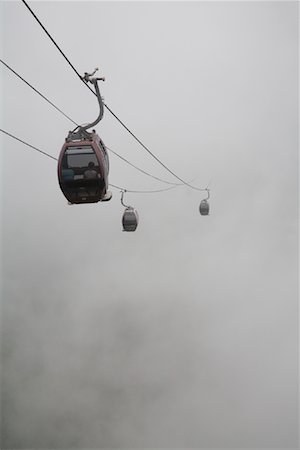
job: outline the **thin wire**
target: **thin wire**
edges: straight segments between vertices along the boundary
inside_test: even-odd
[[[110,183],[108,184],[111,186],[119,190],[123,190],[126,192],[140,194],[145,194],[158,193],[168,191],[182,185],[172,186],[167,188],[156,190],[131,190],[123,188],[119,186],[114,185]]]
[[[68,119],[74,124],[78,126],[79,126],[77,123],[66,114],[52,102],[33,86],[1,59],[0,58],[0,62],[19,78],[35,92],[39,95],[58,111]],[[167,184],[177,186],[180,184],[176,183],[173,183],[162,179],[151,174],[136,166],[120,155],[118,153],[107,147],[106,147],[108,150],[133,167],[139,171],[150,177]]]
[[[21,0],[23,3],[28,9],[35,19],[39,24],[50,39],[61,54],[68,63],[73,70],[80,79],[88,88],[92,93],[96,95],[96,94],[90,87],[90,86],[85,83],[79,73],[67,57],[61,49],[47,30],[41,22],[33,11],[29,6],[25,0]]]
[[[14,70],[6,63],[1,59],[0,58],[0,62],[5,66],[20,79],[34,91],[39,95],[45,100],[58,111],[68,119],[74,124],[78,126],[78,124],[74,121],[59,108],[52,102],[39,91],[27,81],[20,75]]]
[[[122,160],[129,164],[129,165],[133,167],[142,173],[148,176],[157,180],[174,186],[178,186],[182,185],[182,184],[170,182],[164,180],[151,174],[147,172],[130,162],[122,156],[115,152],[115,151],[108,147],[106,147],[109,151],[117,156]]]
[[[205,190],[205,188],[199,188],[192,185],[187,182],[178,176],[163,163],[159,158],[155,156],[155,154],[151,152],[149,148],[139,139],[135,136],[135,135],[119,118],[108,106],[108,105],[104,103],[104,105],[108,110],[119,122],[133,137],[152,157],[170,173],[176,178],[183,184],[193,189],[201,191]]]
[[[21,139],[6,131],[0,128],[0,131],[4,133],[6,135],[20,142],[25,145],[42,154],[52,159],[53,160],[58,161],[58,159],[34,146]],[[113,184],[109,183],[109,185],[117,189],[132,193],[147,193],[145,194],[152,193],[157,193],[169,190],[174,188],[178,186],[171,186],[171,187],[159,190],[146,191],[138,190],[130,190],[123,187],[120,187]]]
[[[2,129],[0,129],[0,131],[14,139],[37,151],[46,156],[56,161],[58,159],[49,154],[28,143],[21,139],[9,133]]]
[[[199,188],[192,185],[187,182],[181,178],[177,175],[162,162],[159,158],[155,156],[143,142],[135,136],[135,135],[119,118],[108,106],[105,102],[104,105],[107,109],[118,121],[132,136],[151,156],[170,173],[176,178],[184,184],[189,187],[195,190],[202,191],[206,188]],[[39,24],[65,59],[76,74],[80,79],[88,88],[95,96],[96,94],[90,87],[87,83],[85,83],[82,77],[73,65],[69,60],[61,49],[47,30],[29,6],[25,0],[21,0],[28,9],[35,19]]]

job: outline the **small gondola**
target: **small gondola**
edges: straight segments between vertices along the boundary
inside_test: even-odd
[[[123,215],[122,219],[123,231],[131,232],[136,230],[138,223],[139,219],[137,211],[132,207],[127,207],[124,212]]]
[[[206,189],[208,194],[208,197],[200,202],[199,210],[201,215],[205,215],[203,216],[209,215],[209,205],[208,200],[210,196],[209,191],[209,189]]]
[[[108,189],[109,160],[105,145],[95,131],[89,132],[86,130],[96,125],[102,119],[104,110],[103,104],[98,85],[97,80],[104,80],[104,78],[91,78],[94,74],[85,74],[84,81],[89,81],[94,84],[100,108],[100,112],[98,117],[93,123],[83,126],[79,126],[69,133],[61,150],[58,160],[58,178],[60,187],[65,197],[70,204],[95,203],[101,201],[106,201],[110,200],[112,196]]]
[[[139,219],[138,213],[137,212],[132,206],[128,206],[123,203],[123,199],[124,193],[126,191],[121,191],[121,202],[124,207],[125,205],[125,209],[122,218],[123,231],[130,232],[131,232],[135,231],[138,225]]]

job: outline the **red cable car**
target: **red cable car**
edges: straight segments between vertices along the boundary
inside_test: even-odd
[[[58,161],[58,174],[59,184],[62,191],[68,202],[73,204],[92,203],[110,200],[111,196],[108,190],[108,182],[109,162],[107,153],[104,143],[95,132],[89,133],[80,130],[77,134],[71,131],[62,148]]]
[[[112,195],[108,190],[108,184],[109,162],[107,151],[103,142],[94,130],[88,133],[87,129],[95,125],[102,119],[104,110],[103,104],[98,85],[97,80],[105,78],[90,78],[95,72],[91,74],[86,73],[83,79],[94,84],[100,108],[100,112],[98,117],[93,123],[83,126],[79,126],[73,131],[69,133],[59,155],[58,162],[58,178],[60,187],[64,195],[70,204],[95,203],[101,201],[107,201],[111,199]]]

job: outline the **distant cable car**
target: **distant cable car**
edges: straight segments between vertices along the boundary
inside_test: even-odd
[[[139,219],[138,213],[137,212],[132,206],[128,206],[123,203],[123,199],[124,193],[126,191],[121,191],[121,202],[124,207],[125,205],[125,208],[122,219],[123,231],[131,232],[135,231],[138,225]]]
[[[123,231],[135,231],[138,225],[138,221],[139,219],[137,211],[132,207],[127,207],[124,212],[123,215],[122,219]]]
[[[109,158],[104,143],[94,130],[88,133],[87,129],[93,127],[102,119],[104,110],[103,104],[98,85],[97,80],[104,80],[104,78],[91,78],[97,69],[91,74],[85,73],[83,79],[87,82],[89,81],[94,84],[100,108],[100,112],[98,117],[93,123],[83,126],[79,126],[69,133],[59,155],[58,162],[58,178],[60,187],[64,195],[70,204],[94,203],[101,201],[107,201],[111,199],[112,195],[108,190]]]
[[[201,215],[209,215],[209,205],[208,200],[210,196],[209,189],[206,189],[208,194],[208,197],[200,202],[199,210]]]

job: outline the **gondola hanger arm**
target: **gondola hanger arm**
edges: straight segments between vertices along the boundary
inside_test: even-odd
[[[80,131],[83,132],[87,130],[88,129],[93,127],[99,123],[103,116],[104,110],[104,105],[103,100],[101,96],[98,84],[98,80],[105,81],[105,77],[101,77],[97,78],[93,76],[99,68],[95,68],[95,69],[92,73],[87,73],[86,71],[84,75],[82,78],[86,83],[90,82],[94,85],[99,105],[100,111],[98,116],[96,120],[93,122],[84,126],[80,126]]]
[[[121,204],[126,208],[132,208],[128,205],[124,204],[124,200],[123,202],[125,191],[126,193],[126,190],[122,190],[120,191],[121,193]]]

